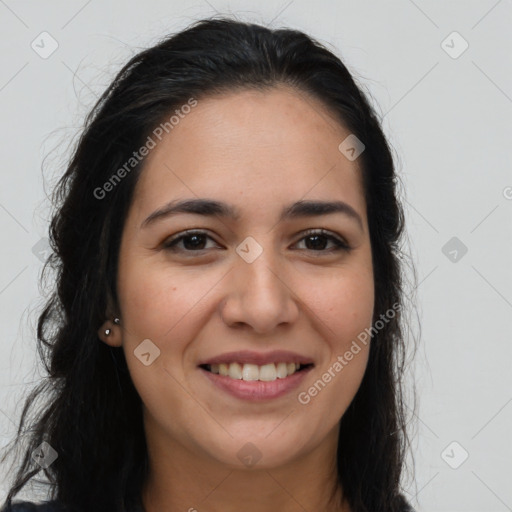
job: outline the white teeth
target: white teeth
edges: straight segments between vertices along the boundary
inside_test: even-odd
[[[288,375],[287,364],[285,363],[278,363],[276,368],[277,378],[284,378]]]
[[[260,366],[247,363],[242,365],[235,362],[228,364],[223,363],[217,364],[212,364],[209,369],[213,373],[239,380],[252,381],[260,380],[261,381],[273,381],[277,379],[282,379],[294,374],[300,367],[300,363],[289,363],[281,362],[276,364],[271,363]]]
[[[272,381],[276,380],[277,376],[277,372],[275,364],[271,363],[272,364],[267,364],[260,367],[259,370],[259,380],[264,381]]]
[[[235,379],[242,379],[243,377],[242,368],[240,364],[236,363],[231,363],[229,366],[229,377]]]
[[[257,365],[253,364],[245,364],[243,365],[242,374],[242,379],[248,381],[254,381],[259,379],[259,369]]]

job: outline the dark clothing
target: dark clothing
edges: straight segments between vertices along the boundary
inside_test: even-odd
[[[61,507],[57,501],[53,501],[36,504],[37,503],[27,502],[23,501],[25,502],[13,503],[11,507],[6,507],[0,510],[0,512],[65,512],[65,509]],[[143,509],[137,508],[129,512],[143,512]]]
[[[53,501],[42,504],[36,504],[28,502],[13,503],[12,507],[2,509],[0,512],[63,512],[56,501]],[[402,512],[415,512],[413,508],[408,504],[404,501],[404,507]],[[131,512],[144,512],[139,509]]]
[[[37,503],[27,502],[23,501],[25,502],[13,503],[11,507],[6,507],[0,510],[0,512],[65,512],[64,508],[60,506],[58,501],[53,501],[36,504]],[[143,509],[137,508],[129,512],[143,512]]]

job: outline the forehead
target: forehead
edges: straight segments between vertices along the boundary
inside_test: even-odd
[[[360,168],[357,161],[350,161],[339,151],[338,146],[350,133],[334,116],[323,103],[307,94],[282,86],[263,91],[245,90],[198,99],[197,105],[183,113],[159,140],[153,135],[156,144],[147,157],[136,189],[135,200],[142,210],[176,198],[193,197],[214,197],[240,204],[241,210],[246,206],[268,205],[269,201],[283,203],[301,199],[342,199],[352,204],[364,218],[364,198]]]

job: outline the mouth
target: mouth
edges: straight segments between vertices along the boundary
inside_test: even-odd
[[[286,379],[297,373],[304,372],[314,367],[313,363],[306,363],[286,362],[282,362],[259,365],[251,363],[242,363],[238,362],[209,364],[199,364],[200,368],[210,373],[233,380],[271,382],[282,379]]]
[[[287,351],[275,351],[267,354],[245,351],[224,354],[199,363],[198,368],[206,380],[208,386],[212,386],[225,394],[247,402],[264,402],[288,395],[298,388],[315,365],[311,358]]]

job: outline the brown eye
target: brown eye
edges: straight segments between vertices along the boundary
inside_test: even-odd
[[[305,245],[304,249],[310,252],[323,253],[330,253],[338,251],[351,251],[350,247],[344,240],[333,234],[324,230],[309,230],[297,244],[304,241]],[[173,252],[189,253],[206,251],[208,249],[207,244],[208,240],[214,241],[206,232],[194,230],[195,231],[187,231],[172,237],[164,242],[162,246],[165,250]]]
[[[306,234],[299,242],[305,241],[306,250],[317,252],[330,252],[342,250],[349,251],[350,248],[346,242],[334,235],[324,230],[310,230]],[[334,244],[332,248],[326,249],[328,243]]]
[[[199,252],[207,249],[205,247],[207,239],[214,240],[203,231],[187,231],[164,242],[163,247],[167,250],[178,252]],[[182,246],[179,245],[183,242]]]

